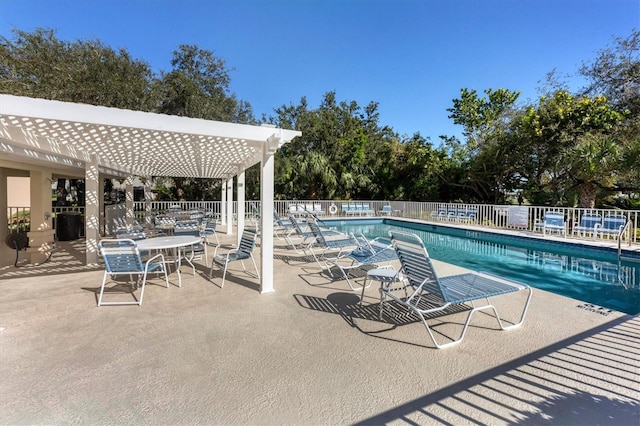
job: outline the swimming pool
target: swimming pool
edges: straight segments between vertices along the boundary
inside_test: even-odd
[[[322,226],[346,232],[361,233],[370,238],[379,237],[388,237],[388,231],[393,229],[413,232],[420,236],[433,259],[475,270],[480,270],[528,284],[534,287],[603,307],[631,314],[640,314],[640,254],[635,253],[618,262],[616,251],[610,249],[514,236],[428,224],[389,219],[358,219],[354,220],[322,220]]]

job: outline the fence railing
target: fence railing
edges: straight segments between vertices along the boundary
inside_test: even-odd
[[[385,215],[389,210],[391,215],[406,218],[454,223],[497,229],[535,231],[544,220],[545,214],[551,211],[561,214],[566,224],[566,234],[572,236],[583,215],[616,216],[624,216],[629,223],[622,240],[631,244],[640,244],[640,210],[598,209],[586,209],[567,207],[525,206],[396,201],[372,200],[274,200],[275,211],[283,217],[291,211],[303,209],[319,212],[322,216],[335,218],[358,214],[357,206],[361,205],[361,211],[373,215],[380,215],[386,205]],[[190,210],[201,210],[215,217],[219,217],[222,205],[221,201],[150,201],[147,216],[147,201],[134,202],[134,219],[143,224],[147,221],[153,224],[153,217],[171,209]],[[8,232],[28,231],[30,224],[30,209],[26,207],[8,207]],[[124,204],[105,207],[104,235],[111,234],[117,227],[125,224],[125,211]],[[254,218],[260,212],[260,202],[255,200],[245,201],[245,219]],[[54,214],[66,211],[77,211],[84,215],[84,207],[53,207]],[[237,220],[237,202],[233,202],[233,220]]]

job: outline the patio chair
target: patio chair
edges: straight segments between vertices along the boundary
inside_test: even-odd
[[[432,341],[437,348],[445,348],[459,343],[463,340],[473,314],[480,310],[492,310],[501,330],[513,329],[521,325],[525,318],[532,294],[532,289],[527,285],[479,272],[471,272],[443,278],[438,277],[427,251],[422,241],[417,235],[404,232],[390,231],[391,241],[400,262],[404,279],[398,287],[393,281],[380,287],[380,318],[382,319],[388,298],[394,301],[409,314],[415,313],[422,321]],[[440,343],[436,340],[431,327],[426,319],[434,314],[446,314],[448,309],[456,306],[470,308],[459,337],[445,343]],[[496,309],[490,302],[489,298],[526,289],[528,293],[518,322],[505,326],[500,318]],[[483,304],[475,305],[478,300],[484,300]]]
[[[306,206],[293,204],[289,206],[289,215],[304,215],[306,212],[305,207]]]
[[[363,203],[362,206],[362,214],[367,216],[371,216],[375,214],[375,210],[371,208],[369,204],[367,203]]]
[[[458,211],[458,215],[457,217],[458,221],[466,223],[474,223],[476,222],[477,214],[477,209],[467,208],[465,209],[459,209]]]
[[[566,237],[566,223],[564,219],[564,215],[562,212],[552,211],[547,211],[544,215],[543,221],[538,223],[534,224],[534,230],[542,230],[543,236],[547,234],[547,233],[556,232]]]
[[[217,266],[223,269],[223,273],[221,285],[223,289],[229,262],[240,261],[244,272],[254,278],[260,278],[258,270],[253,255],[253,250],[255,246],[257,237],[257,229],[245,228],[242,235],[238,248],[231,249],[231,250],[224,254],[220,254],[213,257],[209,277],[211,278],[214,266]],[[249,259],[251,261],[255,270],[255,275],[246,269],[243,261]]]
[[[292,230],[293,226],[291,219],[287,218],[282,218],[274,209],[273,213],[274,219],[274,234],[279,238],[284,238],[284,235]]]
[[[452,221],[456,221],[458,217],[458,214],[457,207],[453,206],[447,208],[447,220]]]
[[[164,273],[167,289],[169,286],[168,278],[164,258],[162,254],[158,254],[150,258],[144,263],[142,259],[135,241],[128,239],[102,239],[99,244],[99,249],[105,263],[105,271],[102,282],[98,300],[98,306],[109,305],[141,305],[143,300],[145,286],[148,273]],[[115,301],[103,302],[103,297],[108,277],[114,278],[120,275],[129,275],[131,280],[132,294],[135,300],[133,301]],[[140,296],[136,299],[132,292],[139,287],[140,289]],[[138,279],[133,282],[133,275],[138,275]]]
[[[572,229],[572,233],[582,237],[586,237],[589,233],[595,240],[596,236],[596,229],[602,222],[602,216],[598,214],[590,214],[586,213],[581,216],[579,223],[575,223]]]
[[[358,247],[360,244],[353,234],[346,234],[335,231],[322,230],[314,217],[307,217],[307,223],[312,233],[315,238],[307,247],[310,251],[315,261],[323,270],[327,270],[333,278],[329,263],[333,263],[334,258],[327,258],[325,253],[337,250],[336,258],[340,256],[345,250]],[[320,248],[320,252],[317,254],[315,248]],[[321,259],[324,265],[321,263]]]
[[[138,240],[146,238],[146,234],[144,229],[140,226],[134,226],[132,227],[128,227],[115,229],[115,233],[116,239],[125,239]]]
[[[602,225],[596,225],[595,231],[597,236],[598,235],[602,238],[612,236],[615,238],[619,237],[624,230],[627,220],[625,216],[613,215],[605,215]]]
[[[202,230],[201,235],[203,239],[205,246],[214,247],[214,251],[213,256],[215,256],[218,248],[220,247],[220,242],[216,232],[217,226],[217,221],[213,220],[205,220],[202,225]],[[208,263],[208,256],[206,253],[205,258],[206,263]]]
[[[284,238],[293,250],[300,254],[304,252],[304,248],[307,244],[307,240],[314,237],[314,235],[308,227],[307,222],[299,220],[291,214],[289,214],[289,222],[291,225],[291,229],[284,234]],[[302,239],[299,244],[303,251],[300,251],[296,243],[295,244],[291,238],[295,236]]]
[[[354,287],[349,277],[350,273],[358,269],[362,269],[367,266],[376,265],[384,263],[388,265],[392,261],[397,259],[396,253],[390,243],[379,237],[369,241],[364,235],[356,236],[358,247],[348,252],[343,252],[332,259],[327,259],[327,263],[337,267],[345,278],[351,290],[363,290],[366,286],[366,277],[362,287]],[[333,276],[330,267],[328,270],[331,276]]]
[[[442,207],[438,207],[437,211],[435,210],[431,212],[431,217],[439,221],[442,220],[446,220],[448,216],[448,212],[446,208],[441,206]]]
[[[186,220],[184,221],[177,221],[174,230],[174,235],[185,235],[201,237],[201,242],[195,245],[186,248],[184,257],[185,261],[191,265],[194,277],[195,275],[196,269],[193,261],[197,259],[200,260],[204,257],[206,265],[208,262],[208,253],[207,246],[202,239],[202,235],[198,221],[192,220]]]
[[[315,215],[321,215],[321,216],[325,215],[326,212],[325,211],[322,207],[322,205],[318,203],[314,203],[312,213]]]
[[[382,215],[391,216],[392,212],[392,208],[390,205],[386,205],[382,207],[383,208],[379,211],[379,215]]]

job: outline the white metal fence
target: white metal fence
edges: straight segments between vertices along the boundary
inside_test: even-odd
[[[585,214],[599,215],[603,218],[607,216],[624,216],[629,222],[622,239],[630,244],[640,244],[640,210],[598,209],[585,209],[566,207],[525,206],[397,201],[368,200],[275,200],[274,205],[275,211],[283,217],[291,211],[310,210],[323,216],[337,218],[349,215],[387,215],[389,210],[392,216],[430,221],[443,221],[487,228],[520,230],[534,232],[537,224],[542,223],[545,215],[548,211],[559,212],[564,217],[567,235],[572,236],[574,229]],[[201,210],[215,217],[220,216],[222,203],[218,201],[152,201],[148,203],[143,201],[134,203],[134,218],[140,223],[153,223],[153,216],[171,209],[192,210]],[[125,224],[126,214],[124,204],[105,206],[105,216],[103,234],[109,235],[118,227]],[[8,207],[8,233],[28,230],[30,221],[29,207]],[[245,218],[254,218],[260,212],[260,202],[255,200],[245,201]],[[66,211],[77,211],[84,215],[84,207],[53,207],[54,214]],[[233,219],[237,220],[237,202],[233,202]],[[389,206],[384,213],[384,206]]]

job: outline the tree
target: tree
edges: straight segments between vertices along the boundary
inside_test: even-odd
[[[589,96],[604,95],[612,106],[619,111],[629,111],[629,116],[635,116],[640,113],[640,30],[634,29],[626,39],[618,38],[614,39],[614,46],[605,48],[599,51],[595,59],[589,62],[583,62],[579,70],[579,74],[585,77],[589,83],[583,90],[584,95]]]
[[[551,97],[541,97],[536,107],[530,106],[520,120],[519,135],[528,151],[528,171],[522,172],[530,178],[530,190],[534,185],[541,189],[551,189],[553,202],[560,203],[567,191],[577,186],[579,190],[579,207],[594,208],[596,201],[595,187],[610,191],[616,189],[609,177],[615,177],[620,170],[619,141],[616,137],[616,133],[625,116],[611,107],[604,96],[598,96],[594,98],[574,96],[565,91],[558,91]]]
[[[57,38],[54,30],[36,29],[32,34],[14,29],[15,41],[0,36],[0,92],[9,94],[138,110],[151,111],[156,103],[151,86],[153,75],[148,64],[144,61],[133,59],[125,48],[116,51],[99,41],[77,41],[72,43],[62,41]]]
[[[515,103],[520,93],[501,88],[496,90],[488,89],[484,91],[487,97],[480,98],[475,90],[461,89],[461,98],[453,100],[453,107],[447,109],[455,124],[463,125],[463,135],[467,138],[464,147],[458,147],[458,154],[463,154],[459,161],[465,163],[466,173],[455,173],[448,176],[456,176],[457,182],[450,181],[450,184],[458,188],[463,198],[476,201],[497,203],[504,199],[504,195],[510,188],[509,182],[513,180],[513,169],[510,162],[512,151],[511,139],[506,136],[515,111]]]

